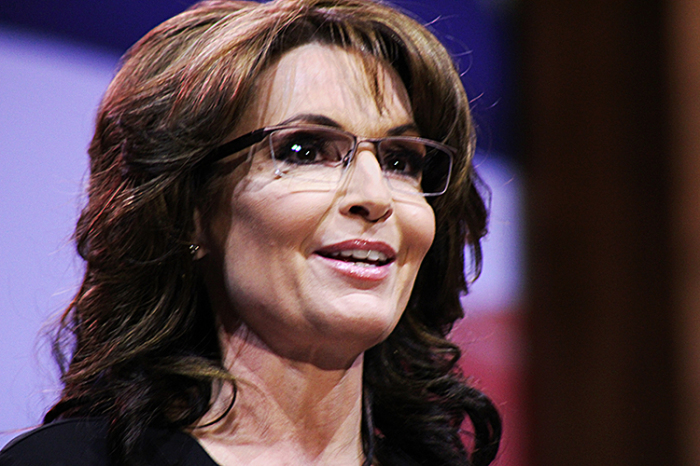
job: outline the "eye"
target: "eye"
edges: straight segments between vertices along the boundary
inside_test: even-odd
[[[284,130],[273,135],[272,145],[275,159],[281,161],[291,164],[302,165],[332,163],[337,163],[341,157],[338,147],[331,138],[327,137],[324,133],[319,131],[299,130]]]
[[[423,144],[410,141],[385,141],[381,148],[382,154],[382,165],[387,175],[392,176],[392,175],[403,176],[414,178],[419,178],[421,175],[425,151],[425,147]]]

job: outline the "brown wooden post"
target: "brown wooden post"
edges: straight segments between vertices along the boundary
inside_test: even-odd
[[[670,39],[670,91],[673,159],[672,212],[674,255],[674,304],[677,310],[675,337],[680,378],[679,390],[681,454],[684,465],[700,465],[700,3],[696,0],[675,0],[670,4],[668,24]]]
[[[523,2],[523,71],[522,92],[527,186],[529,329],[532,359],[530,388],[534,466],[672,466],[680,464],[678,434],[677,361],[674,350],[676,304],[674,283],[674,250],[671,206],[678,194],[671,188],[675,166],[669,121],[667,14],[662,0],[528,0]]]

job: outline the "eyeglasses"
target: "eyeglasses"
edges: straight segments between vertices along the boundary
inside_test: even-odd
[[[383,174],[392,191],[429,197],[440,195],[446,191],[450,177],[455,149],[431,140],[416,137],[392,136],[377,138],[360,138],[348,132],[331,127],[312,125],[275,126],[258,129],[237,138],[219,147],[207,156],[206,162],[211,163],[237,153],[262,141],[267,137],[269,141],[269,151],[276,175],[334,188],[340,181],[347,167],[351,164],[359,142],[369,142],[375,145],[375,153]]]

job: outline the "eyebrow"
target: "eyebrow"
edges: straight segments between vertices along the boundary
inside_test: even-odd
[[[310,124],[333,127],[339,129],[343,129],[341,124],[330,118],[326,116],[318,114],[300,114],[292,117],[274,126],[285,126],[294,123],[302,122]]]
[[[339,123],[331,118],[320,114],[310,114],[306,113],[302,114],[296,115],[280,123],[279,126],[289,125],[295,123],[302,122],[315,125],[326,126],[344,130],[343,126]],[[416,134],[420,134],[417,125],[412,122],[391,128],[387,132],[387,136],[393,136],[402,135],[409,132],[415,132]]]
[[[417,134],[421,134],[416,124],[412,122],[392,128],[387,131],[387,135],[391,136],[402,135],[409,132],[414,132]]]

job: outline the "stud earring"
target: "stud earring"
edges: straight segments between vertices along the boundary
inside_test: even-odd
[[[197,253],[200,248],[200,246],[196,244],[191,244],[189,247],[190,254],[193,256]]]

